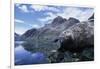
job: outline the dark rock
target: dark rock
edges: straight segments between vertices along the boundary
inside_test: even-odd
[[[93,46],[94,40],[94,33],[93,28],[94,30],[93,26],[89,26],[91,25],[87,22],[82,22],[80,23],[79,23],[62,32],[62,35],[61,33],[60,38],[63,38],[63,42],[62,40],[61,45],[62,46],[61,49],[64,45],[64,48],[61,50],[65,49],[66,51],[67,49],[74,52],[74,51],[78,52],[76,51],[83,51],[80,49],[84,49],[84,48]]]
[[[79,23],[80,21],[79,20],[72,17],[71,17],[67,20],[71,23]]]
[[[55,18],[52,22],[53,25],[61,24],[65,22],[66,21],[68,21],[66,19],[61,17],[62,16],[59,16]]]
[[[64,30],[60,35],[58,39],[59,39],[60,45],[60,46],[57,51],[58,51],[58,55],[56,54],[57,55],[56,60],[56,62],[61,62],[64,58],[64,54],[67,50],[68,51],[74,54],[75,52],[78,59],[78,61],[84,61],[93,60],[94,58],[95,57],[90,55],[94,55],[93,51],[94,45],[94,28],[93,24],[90,23],[94,23],[89,21],[83,21],[85,22],[81,22],[76,24],[72,26],[67,29]],[[83,56],[84,52],[86,54],[87,52],[87,55],[84,55],[84,58]],[[91,49],[92,47],[92,50],[89,51],[90,48]],[[62,56],[62,58],[59,57]],[[73,60],[76,61],[76,59]],[[86,50],[87,48],[88,50]],[[62,54],[63,52],[63,56]]]
[[[72,17],[71,17],[65,22],[65,26],[66,28],[64,29],[67,29],[72,26],[75,25],[75,24],[81,22],[79,20]]]
[[[91,22],[94,22],[94,14],[89,18],[87,19]]]
[[[94,13],[93,15],[87,20],[94,19]]]

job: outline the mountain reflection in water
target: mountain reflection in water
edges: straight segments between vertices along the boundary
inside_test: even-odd
[[[40,52],[32,53],[24,49],[20,41],[18,45],[18,41],[17,44],[14,44],[18,46],[15,46],[15,65],[22,65],[35,64],[39,64],[48,63],[48,61],[45,55],[43,54],[45,53]]]

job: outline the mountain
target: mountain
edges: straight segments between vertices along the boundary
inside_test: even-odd
[[[89,18],[87,18],[89,19],[87,20],[94,19],[94,14]]]
[[[58,39],[58,37],[62,31],[65,31],[63,30],[67,29],[75,24],[79,23],[81,21],[77,20],[79,19],[73,18],[72,17],[68,19],[68,20],[60,16],[56,16],[58,17],[54,18],[50,24],[47,24],[43,27],[38,29],[34,29],[34,28],[27,31],[20,37],[22,37],[26,40],[26,44],[24,44],[25,49],[26,49],[32,52],[38,51],[42,51],[42,52],[46,53],[46,55],[49,55],[50,52],[53,48],[55,50],[59,48],[59,43],[55,43],[53,42],[57,37]],[[46,49],[46,51],[43,50]],[[33,50],[34,49],[36,50]],[[47,53],[48,51],[48,54]]]
[[[78,19],[71,17],[65,22],[66,26],[65,24],[66,28],[66,29],[75,24],[80,22]]]
[[[94,25],[94,18],[94,14],[89,18],[88,19],[89,21],[93,23],[92,25]]]
[[[21,36],[24,38],[26,38],[39,37],[37,36],[46,38],[50,39],[49,38],[51,39],[53,36],[54,38],[52,40],[55,38],[56,38],[56,36],[60,34],[60,32],[67,28],[68,28],[73,25],[80,22],[78,19],[72,18],[72,17],[68,19],[68,20],[60,16],[57,16],[57,17],[53,19],[53,21],[49,24],[47,24],[43,27],[39,29],[34,29],[34,28],[27,31]]]
[[[81,50],[86,52],[87,50],[85,51],[83,47],[88,48],[89,46],[93,46],[93,39],[94,35],[93,33],[94,22],[92,18],[93,18],[93,16],[92,16],[86,21],[80,22],[78,19],[71,17],[68,19],[66,19],[60,16],[56,16],[58,17],[54,18],[50,24],[47,24],[43,27],[38,29],[34,29],[34,28],[29,30],[24,33],[21,37],[25,37],[24,38],[26,41],[27,42],[23,45],[26,50],[33,52],[43,52],[48,58],[49,56],[48,60],[49,58],[51,62],[57,62],[56,60],[60,59],[58,57],[66,55],[66,54],[59,53],[59,49],[61,48],[61,50],[72,52],[76,52],[78,50],[79,52],[79,50],[81,51]],[[66,59],[63,61],[72,61],[74,59],[75,62],[76,60],[76,58],[71,59],[73,58],[71,57],[70,59],[66,57],[62,57]],[[93,59],[93,57],[89,56],[89,58]],[[71,47],[69,43],[73,44]],[[86,59],[87,58],[87,54],[85,54]],[[71,41],[75,43],[75,45],[72,43],[71,42]],[[91,54],[91,53],[89,50],[88,52]],[[72,55],[67,52],[67,54]],[[71,39],[69,38],[73,38],[73,40]],[[56,38],[56,42],[55,44],[55,40]],[[60,55],[61,56],[56,55],[58,54]],[[68,43],[65,42],[69,41],[68,42]],[[81,60],[79,57],[78,58]],[[82,52],[80,52],[82,53],[84,52]],[[63,54],[61,55],[59,54]],[[83,54],[82,56],[84,56]],[[92,19],[92,22],[91,20]],[[66,49],[67,48],[69,49]],[[89,49],[90,51],[90,48]],[[93,50],[92,51],[93,53]],[[60,61],[61,63],[61,60]]]
[[[38,32],[37,29],[33,28],[34,29],[31,29],[25,32],[22,36],[22,38],[27,38],[32,37]]]
[[[15,41],[19,41],[20,39],[20,35],[16,33],[14,33],[14,35]]]
[[[67,22],[67,19],[60,17],[62,16],[58,16],[55,18],[54,19],[51,24],[54,25],[58,25],[64,23],[66,20]]]

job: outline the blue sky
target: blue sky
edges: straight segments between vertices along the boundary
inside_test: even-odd
[[[25,4],[17,4],[19,3],[15,4],[14,9],[14,18],[15,28],[15,32],[19,34],[22,34],[29,29],[34,28],[38,28],[42,27],[46,24],[51,23],[51,22],[55,17],[60,16],[61,16],[67,19],[70,17],[73,17],[79,19],[80,21],[84,21],[88,19],[93,13],[94,12],[93,8],[77,7],[61,6],[57,6],[45,5],[41,5]]]

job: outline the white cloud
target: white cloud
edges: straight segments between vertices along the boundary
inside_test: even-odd
[[[47,7],[47,9],[55,12],[59,12],[62,11],[58,9],[53,7]]]
[[[44,26],[41,24],[42,25],[38,24],[34,24],[33,23],[32,28],[39,28]]]
[[[28,10],[28,6],[26,5],[19,4],[15,4],[15,6],[19,8],[22,12],[27,13],[31,11]]]
[[[29,13],[28,7],[25,5],[23,5],[19,7],[20,10],[27,13],[28,11]]]
[[[57,12],[61,11],[60,10],[54,7],[50,7],[41,5],[31,5],[30,8],[34,9],[36,11],[43,11],[47,10]]]
[[[24,21],[19,19],[15,19],[14,22],[19,23],[24,23]]]
[[[46,24],[52,21],[55,17],[59,16],[63,16],[61,17],[68,19],[71,17],[73,17],[79,19],[80,21],[84,21],[88,19],[93,13],[93,9],[90,9],[82,10],[82,8],[78,8],[72,7],[74,8],[71,7],[67,8],[69,7],[66,8],[62,10],[64,12],[55,13],[51,12],[43,13],[47,16],[43,18],[39,18],[38,20],[43,23]]]
[[[34,9],[36,11],[42,11],[46,9],[46,6],[36,5],[31,5],[30,8]]]
[[[46,23],[47,24],[53,20],[57,15],[51,12],[48,12],[44,14],[48,17],[41,18],[37,19],[42,23]]]
[[[17,19],[16,18],[14,22],[17,23],[22,24],[27,26],[32,27],[32,25],[28,23],[25,23],[23,20]]]
[[[89,9],[83,12],[78,16],[76,17],[78,18],[82,21],[86,20],[90,17],[92,16],[93,12],[94,11],[92,11]]]
[[[25,30],[26,32],[29,28],[17,27],[15,27],[15,32],[21,35],[24,33],[25,33]]]
[[[38,5],[32,5],[28,7],[27,5],[16,4],[16,5],[21,11],[26,13],[30,12],[34,12],[33,11],[28,9],[29,8],[33,9],[35,11],[44,11],[48,10],[52,11],[53,12],[48,12],[44,14],[47,15],[48,15],[48,16],[44,18],[40,18],[39,21],[46,22],[44,21],[49,21],[54,18],[54,17],[58,15],[59,16],[61,16],[68,19],[70,17],[74,17],[80,20],[80,21],[84,21],[85,20],[93,14],[93,9],[87,9],[84,11],[83,12],[82,8],[72,7],[67,7],[62,10],[59,9],[55,7],[50,6]],[[58,12],[54,14],[55,13],[51,13],[54,12]],[[62,11],[62,12],[61,13],[61,11]]]
[[[25,21],[18,19],[16,19],[14,20],[15,24],[15,32],[21,35],[22,34],[29,29],[32,28],[32,25],[28,23],[25,23]],[[24,28],[24,26],[25,26],[25,27]]]
[[[79,19],[81,21],[87,20],[93,13],[93,9],[87,9],[83,11],[82,8],[68,8],[64,9],[62,13],[57,13],[57,15],[59,15],[63,17],[68,19],[69,17],[73,17]]]
[[[15,6],[18,7],[22,4],[16,3]]]

